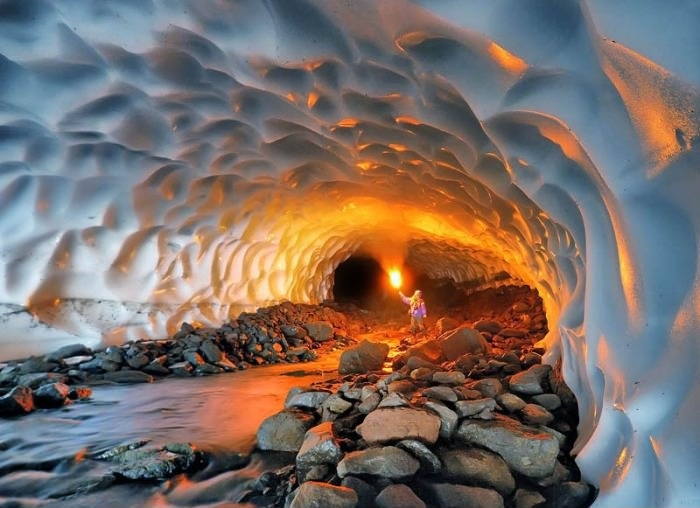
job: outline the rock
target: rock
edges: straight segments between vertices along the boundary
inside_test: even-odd
[[[502,328],[502,326],[499,322],[491,320],[480,320],[473,325],[475,329],[481,332],[487,332],[493,335],[498,334]]]
[[[297,476],[300,483],[306,481],[308,472],[315,466],[329,464],[335,466],[343,457],[343,453],[338,442],[333,433],[331,422],[324,422],[308,430],[305,435],[302,445],[296,457]]]
[[[92,391],[90,387],[84,386],[71,386],[68,396],[71,400],[79,400],[86,399],[92,396]]]
[[[406,439],[416,439],[429,444],[435,443],[439,437],[440,423],[440,418],[433,413],[423,410],[404,407],[380,408],[368,414],[363,422],[357,427],[357,431],[367,443],[373,444]]]
[[[444,405],[444,404],[432,401],[428,401],[424,404],[426,408],[431,410],[439,416],[440,420],[440,427],[439,434],[442,439],[451,439],[458,424],[459,418],[456,412]]]
[[[516,328],[503,328],[499,333],[499,335],[505,338],[521,338],[527,336],[527,330],[520,329]]]
[[[27,414],[34,410],[34,403],[32,391],[29,387],[19,385],[15,387],[8,393],[0,398],[0,416],[15,416]]]
[[[304,441],[306,432],[315,425],[315,418],[310,414],[299,411],[282,411],[267,418],[263,422],[257,432],[257,447],[262,450],[296,452],[300,449]]]
[[[526,426],[515,420],[495,413],[495,419],[489,421],[465,420],[458,426],[455,436],[462,442],[483,447],[499,454],[514,471],[532,478],[543,478],[553,473],[556,464],[559,451],[559,442],[555,437],[541,430]]]
[[[375,410],[382,401],[381,393],[376,392],[372,393],[359,404],[357,408],[360,413],[364,414],[368,414]]]
[[[397,443],[398,447],[411,453],[414,457],[418,459],[421,465],[421,472],[425,474],[436,474],[440,472],[442,468],[440,460],[426,445],[419,441],[415,440],[402,440]]]
[[[377,493],[374,487],[367,482],[355,476],[345,476],[341,482],[341,486],[347,487],[353,489],[356,493],[358,497],[358,501],[357,508],[374,508],[374,501]]]
[[[449,371],[451,372],[437,371],[432,376],[432,381],[437,384],[460,385],[465,382],[466,378],[463,372],[459,371]]]
[[[536,404],[530,404],[525,405],[521,410],[522,419],[524,423],[532,425],[546,425],[554,420],[554,416],[544,408]]]
[[[551,393],[547,393],[536,395],[532,397],[533,402],[543,407],[549,411],[553,411],[561,407],[562,403],[560,398],[558,395]]]
[[[336,486],[326,483],[312,481],[303,483],[295,492],[293,499],[289,504],[289,508],[355,508],[358,502],[358,497],[355,491],[348,487]]]
[[[307,334],[306,329],[300,326],[286,324],[281,326],[281,330],[285,337],[293,339],[303,339]]]
[[[42,385],[33,392],[35,406],[43,408],[54,408],[63,406],[71,391],[69,386],[63,383],[53,383]]]
[[[142,352],[138,352],[131,356],[127,356],[126,361],[127,365],[132,369],[139,370],[143,368],[149,364],[151,360],[148,355]]]
[[[167,361],[167,357],[163,355],[154,359],[147,365],[141,369],[146,373],[154,375],[163,376],[170,374],[171,370],[164,365]],[[186,362],[181,362],[184,364],[190,369],[187,375],[191,372],[191,366]]]
[[[489,397],[494,398],[505,391],[502,384],[498,379],[494,378],[485,378],[475,382],[471,387],[481,393],[483,397]]]
[[[497,454],[478,448],[457,448],[459,449],[444,450],[439,453],[443,466],[443,473],[446,478],[460,483],[491,488],[497,491],[503,496],[509,496],[515,489],[515,480],[506,462]]]
[[[132,480],[167,479],[184,472],[192,471],[197,464],[201,462],[201,454],[190,445],[185,443],[168,444],[162,448],[120,447],[108,451],[95,458],[99,460],[107,460],[117,464],[111,469],[112,473],[121,477]]]
[[[543,375],[541,367],[541,364],[531,366],[531,367],[526,370],[512,375],[509,382],[510,391],[520,394],[527,395],[535,395],[544,393],[544,390],[542,386]]]
[[[384,488],[375,499],[374,503],[377,508],[425,508],[426,504],[413,492],[410,487],[404,484],[393,484]]]
[[[221,361],[223,356],[222,352],[216,344],[211,340],[206,339],[202,342],[199,347],[199,351],[204,358],[205,358],[207,362],[214,364]]]
[[[308,334],[314,341],[319,342],[324,342],[332,339],[334,334],[332,325],[326,321],[317,321],[313,322],[310,322],[303,325],[306,330]]]
[[[547,499],[539,493],[540,492],[524,489],[518,489],[514,496],[514,508],[544,508]]]
[[[490,489],[445,483],[429,483],[426,487],[431,496],[431,501],[439,508],[504,508],[504,501],[501,495],[497,492]]]
[[[456,320],[452,318],[448,317],[441,317],[436,323],[436,328],[438,332],[438,335],[441,335],[448,331],[454,330],[458,327],[460,323]]]
[[[436,364],[441,362],[444,360],[443,351],[441,345],[436,341],[431,340],[410,348],[403,356],[399,358],[394,366],[394,368],[400,367],[403,363],[407,363],[411,358],[418,358],[430,364]]]
[[[423,390],[423,395],[428,398],[439,400],[447,402],[456,402],[458,399],[457,395],[453,389],[448,386],[433,386]]]
[[[169,366],[169,370],[177,377],[187,377],[191,376],[194,370],[190,362],[186,361],[178,362],[173,364]]]
[[[337,475],[342,478],[348,475],[369,475],[396,480],[404,480],[413,476],[420,468],[420,462],[406,451],[394,446],[370,448],[363,450],[347,453],[337,466]]]
[[[340,374],[359,373],[363,373],[382,369],[385,361],[389,352],[389,345],[382,343],[377,343],[364,340],[356,346],[346,349],[341,355],[338,370]]]
[[[502,408],[511,413],[521,410],[526,404],[526,402],[516,395],[507,392],[501,394],[496,397],[496,400]]]
[[[583,508],[589,506],[590,487],[587,484],[579,482],[564,482],[545,489],[545,496],[549,506],[555,506],[558,508]]]
[[[66,375],[59,373],[33,373],[20,376],[17,381],[17,385],[25,386],[31,389],[35,389],[45,384],[56,383],[63,383],[68,384],[69,380]]]
[[[479,331],[469,327],[463,326],[447,333],[439,337],[438,341],[442,349],[445,359],[452,361],[467,353],[485,353],[489,351],[489,345]]]
[[[119,370],[121,371],[108,372],[103,375],[104,380],[116,383],[123,384],[152,383],[155,379],[150,375],[141,371],[133,370]]]
[[[64,346],[44,357],[45,361],[50,362],[58,363],[66,358],[80,356],[92,356],[93,352],[90,348],[82,344],[73,344]]]
[[[300,387],[294,387],[288,393],[284,405],[285,409],[301,408],[310,409],[317,409],[327,400],[331,393],[329,390],[317,390]]]
[[[53,362],[47,361],[43,358],[36,357],[32,357],[22,363],[19,370],[21,374],[28,374],[50,372],[56,370],[58,366],[58,362]]]
[[[340,394],[331,394],[321,405],[323,412],[324,420],[326,420],[327,416],[336,415],[341,415],[347,412],[353,407],[353,403],[344,399]]]
[[[483,419],[491,419],[491,413],[496,407],[496,401],[491,398],[481,398],[483,399],[459,401],[455,404],[456,412],[460,418],[482,416],[483,414]]]

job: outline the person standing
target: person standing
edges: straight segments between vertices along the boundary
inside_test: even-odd
[[[410,298],[405,295],[399,290],[399,295],[403,303],[410,306],[409,307],[408,313],[411,319],[411,331],[414,338],[419,331],[424,332],[426,329],[423,321],[427,316],[427,311],[423,295],[421,290],[416,290]]]

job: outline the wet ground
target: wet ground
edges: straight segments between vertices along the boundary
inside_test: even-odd
[[[90,400],[57,410],[38,411],[17,419],[0,419],[0,507],[25,507],[44,506],[54,508],[95,507],[99,508],[197,506],[218,507],[235,506],[249,485],[264,471],[274,466],[275,456],[254,453],[245,467],[228,470],[226,464],[233,464],[254,450],[256,431],[264,419],[282,409],[285,397],[290,388],[337,376],[337,366],[341,350],[326,352],[318,361],[300,364],[275,364],[222,375],[181,379],[175,378],[160,380],[153,384],[120,386],[95,386]],[[57,486],[87,476],[101,474],[104,464],[85,458],[94,452],[139,440],[147,440],[156,445],[181,441],[193,443],[216,458],[212,467],[221,469],[188,479],[181,477],[164,484],[131,484],[113,485],[106,490],[68,499],[51,499],[61,492]],[[408,336],[407,317],[400,306],[390,305],[378,311],[356,313],[351,330],[353,338],[388,342],[395,351]],[[448,309],[433,309],[425,339],[435,335],[435,316],[450,314],[458,320],[470,321],[499,314],[513,302],[503,290],[472,297],[467,306]]]

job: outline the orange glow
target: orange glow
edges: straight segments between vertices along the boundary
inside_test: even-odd
[[[514,74],[520,74],[526,71],[527,67],[526,62],[511,53],[496,43],[491,42],[487,48],[488,54],[504,69]]]
[[[358,123],[356,119],[350,118],[345,118],[341,120],[336,124],[340,127],[355,127]]]
[[[393,268],[389,270],[389,277],[391,285],[395,288],[398,289],[401,287],[402,283],[402,277],[401,272],[398,268]]]
[[[319,94],[315,91],[311,91],[308,96],[307,101],[307,108],[312,109],[318,100],[319,98]]]

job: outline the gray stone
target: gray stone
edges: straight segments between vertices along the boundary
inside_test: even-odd
[[[588,499],[590,495],[590,488],[587,484],[579,482],[563,482],[546,489],[545,496],[549,505],[559,508],[582,508],[590,506]]]
[[[560,398],[558,395],[551,393],[546,393],[544,394],[536,395],[532,397],[533,402],[543,407],[549,411],[553,411],[561,407],[562,403]]]
[[[404,484],[393,484],[384,488],[375,499],[375,506],[378,508],[425,508],[426,504],[413,492],[410,487]]]
[[[294,497],[288,505],[291,508],[355,508],[358,502],[358,497],[355,491],[348,487],[336,486],[327,483],[312,481],[304,482],[294,493]]]
[[[460,385],[464,383],[466,379],[466,377],[464,373],[460,371],[456,371],[444,372],[441,371],[433,373],[432,380],[435,383],[441,384],[456,385]]]
[[[524,489],[518,489],[515,494],[514,497],[515,508],[544,508],[547,499],[539,493],[540,492]]]
[[[14,416],[28,414],[34,410],[34,404],[32,390],[25,386],[16,386],[8,393],[0,398],[0,416]]]
[[[111,470],[112,473],[127,479],[134,480],[166,479],[185,472],[191,471],[201,460],[200,453],[187,443],[176,443],[167,445],[162,448],[123,447],[119,449],[113,449],[113,453],[107,453],[97,456],[98,460],[107,460],[116,464]]]
[[[331,392],[327,390],[319,390],[302,387],[294,387],[288,393],[284,405],[286,409],[298,408],[315,409],[319,408],[328,398]]]
[[[195,368],[201,365],[207,364],[202,356],[197,350],[191,349],[183,351],[183,358]]]
[[[502,496],[497,492],[490,489],[445,483],[429,483],[426,486],[431,495],[434,504],[439,508],[504,508],[504,501]]]
[[[507,411],[512,413],[518,411],[526,406],[526,402],[516,395],[507,392],[497,396],[496,399],[499,405]]]
[[[466,484],[485,487],[494,489],[504,496],[509,496],[515,489],[515,480],[506,462],[497,454],[478,448],[460,448],[441,451],[439,455],[443,465],[443,474],[447,479]]]
[[[372,342],[364,340],[356,346],[346,349],[341,355],[338,370],[340,374],[359,373],[363,373],[382,369],[389,352],[389,344]]]
[[[554,416],[543,407],[536,404],[527,404],[521,409],[521,413],[524,423],[534,425],[546,425],[554,420]]]
[[[148,383],[152,383],[154,380],[153,376],[141,371],[133,370],[119,370],[121,371],[108,372],[103,375],[104,380],[122,384]]]
[[[353,403],[349,401],[344,399],[341,395],[337,394],[331,394],[321,405],[322,409],[326,410],[332,413],[337,415],[341,415],[347,412],[353,407]]]
[[[510,390],[516,393],[526,395],[533,395],[542,394],[544,391],[541,382],[541,378],[534,369],[538,365],[536,365],[526,370],[512,375],[509,382],[509,386]]]
[[[358,406],[358,411],[363,414],[368,414],[375,410],[382,401],[381,393],[374,392],[362,401]]]
[[[495,378],[486,378],[479,380],[472,384],[470,387],[478,391],[485,397],[489,397],[494,398],[498,395],[504,392],[503,383],[502,385],[501,381]]]
[[[498,334],[502,328],[502,326],[499,322],[491,320],[480,320],[474,324],[474,328],[481,332],[487,332],[493,335]]]
[[[333,433],[331,422],[324,422],[308,430],[305,435],[302,445],[296,457],[297,476],[301,484],[308,479],[308,472],[315,466],[326,464],[335,465],[343,458],[343,453],[338,442]]]
[[[50,372],[57,369],[59,363],[55,362],[46,361],[43,357],[32,357],[22,363],[19,369],[21,374],[26,374],[39,373]]]
[[[456,329],[460,324],[457,320],[449,317],[441,317],[436,323],[436,328],[438,332],[438,335],[441,335],[448,331]]]
[[[549,434],[538,429],[526,426],[515,420],[495,413],[495,419],[490,421],[464,420],[458,427],[455,435],[460,441],[480,446],[499,454],[508,464],[515,471],[531,478],[540,478],[548,476],[554,471],[559,450],[559,443],[557,439]]]
[[[222,360],[222,352],[218,346],[211,340],[207,339],[202,342],[199,347],[199,351],[204,358],[205,358],[207,362],[214,364]]]
[[[405,480],[413,476],[420,468],[420,462],[409,453],[395,446],[369,448],[364,450],[347,453],[337,466],[337,475],[342,478],[348,475],[369,475],[396,480]]]
[[[444,356],[448,361],[452,361],[467,353],[485,353],[489,351],[490,346],[478,330],[464,326],[446,333],[438,339]]]
[[[440,418],[432,412],[405,407],[380,408],[367,415],[364,420],[356,429],[366,442],[371,444],[408,439],[416,439],[429,444],[435,443],[439,437],[440,423]]]
[[[17,381],[17,385],[25,386],[31,389],[35,389],[45,384],[58,383],[63,383],[68,384],[69,380],[66,375],[59,373],[50,373],[39,373],[25,374],[20,376]]]
[[[355,476],[345,476],[341,481],[341,486],[347,487],[352,489],[357,493],[358,499],[357,508],[375,508],[374,501],[378,491],[369,483]]]
[[[334,334],[332,325],[326,321],[316,321],[314,322],[310,322],[303,325],[306,330],[308,334],[314,341],[319,342],[324,342],[329,340],[333,338]]]
[[[43,385],[36,389],[33,393],[35,403],[37,407],[48,408],[54,408],[63,406],[70,393],[70,388],[67,384],[61,383],[53,383]]]
[[[439,434],[442,439],[451,439],[458,424],[459,418],[456,412],[441,403],[433,401],[428,401],[424,404],[426,408],[431,410],[439,416],[440,420],[440,427]]]
[[[427,388],[422,392],[424,396],[431,399],[449,402],[456,402],[458,399],[458,397],[454,390],[450,387],[441,385]]]
[[[391,392],[383,398],[379,405],[380,408],[405,407],[409,405],[409,402],[403,393],[397,392]]]
[[[459,401],[455,404],[456,411],[459,417],[463,418],[468,417],[472,417],[484,413],[485,419],[490,419],[491,413],[496,407],[496,401],[491,398],[481,398],[483,399]]]
[[[315,420],[313,416],[303,412],[297,411],[282,411],[265,419],[257,431],[257,447],[262,450],[294,452],[298,452],[303,443],[306,432],[315,425]]]
[[[60,361],[70,357],[81,356],[91,356],[94,352],[89,348],[82,344],[72,344],[64,346],[53,352],[45,356],[45,360],[48,362],[60,362]]]
[[[414,457],[418,459],[421,465],[421,472],[428,474],[435,474],[440,472],[442,468],[440,460],[426,445],[419,441],[415,440],[402,440],[397,443],[398,447],[411,453]]]
[[[143,368],[151,362],[150,358],[146,354],[142,352],[138,352],[132,356],[128,356],[126,360],[127,365],[131,368],[139,370]]]

